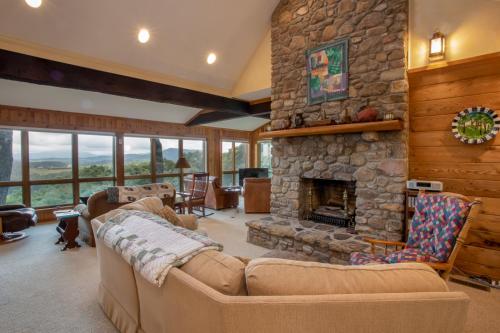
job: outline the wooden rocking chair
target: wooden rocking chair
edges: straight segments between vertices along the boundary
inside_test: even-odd
[[[481,200],[477,198],[473,200],[463,195],[452,193],[440,193],[438,194],[457,198],[467,203],[472,204],[465,222],[456,240],[454,247],[449,256],[447,262],[421,262],[430,266],[438,272],[443,279],[447,280],[452,269],[456,258],[467,237],[471,225],[477,217],[480,211]],[[365,241],[371,244],[371,251],[373,255],[377,255],[377,249],[384,248],[384,255],[387,255],[393,252],[402,250],[406,248],[406,243],[394,241],[387,241],[368,238],[364,238]]]

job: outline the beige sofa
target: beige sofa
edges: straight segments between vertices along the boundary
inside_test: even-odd
[[[410,264],[359,266],[341,266],[276,259],[256,259],[246,263],[226,254],[214,251],[208,251],[200,254],[182,267],[171,269],[163,286],[159,288],[147,282],[115,252],[105,246],[96,237],[98,259],[101,279],[99,287],[99,303],[108,317],[120,331],[125,333],[140,332],[154,333],[165,332],[179,333],[214,332],[238,333],[339,332],[345,333],[394,332],[463,332],[469,300],[464,293],[450,292],[442,279],[430,268],[422,264]],[[94,231],[98,229],[103,219],[99,218],[92,221]]]

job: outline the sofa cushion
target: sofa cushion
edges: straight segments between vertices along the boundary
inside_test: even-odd
[[[165,206],[161,208],[161,209],[158,213],[160,216],[176,226],[180,226],[185,227],[182,223],[175,211],[170,207],[169,206]]]
[[[214,289],[226,295],[246,295],[245,280],[245,266],[243,262],[231,256],[218,251],[209,250],[198,254],[180,268],[181,270]]]
[[[145,197],[147,198],[140,199],[134,202],[121,206],[120,209],[125,210],[133,210],[144,211],[152,213],[158,215],[162,210],[164,206],[160,198],[154,197]]]
[[[385,265],[355,266],[346,266],[278,259],[261,258],[250,261],[245,271],[247,288],[249,296],[265,296],[344,294],[431,292],[448,291],[447,285],[434,270],[424,264],[412,263]]]

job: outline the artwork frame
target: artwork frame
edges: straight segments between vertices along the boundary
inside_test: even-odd
[[[463,143],[468,144],[480,144],[488,141],[494,138],[500,130],[500,119],[496,113],[496,112],[486,107],[477,106],[479,107],[469,107],[460,112],[452,121],[452,132],[455,137]]]
[[[308,101],[308,105],[313,105],[325,102],[345,99],[349,97],[349,77],[348,58],[349,38],[343,38],[328,44],[313,48],[306,51],[307,77]]]

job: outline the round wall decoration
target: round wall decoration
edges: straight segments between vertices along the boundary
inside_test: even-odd
[[[489,140],[490,140],[496,136],[500,129],[500,120],[495,111],[485,107],[471,107],[463,110],[455,117],[452,123],[452,131],[455,137],[465,144],[480,144]]]

